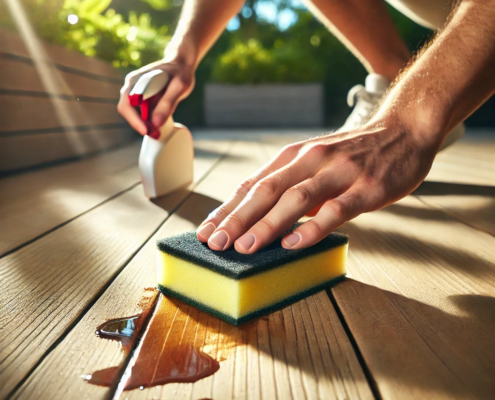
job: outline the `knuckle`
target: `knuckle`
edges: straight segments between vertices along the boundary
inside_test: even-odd
[[[339,219],[348,221],[346,220],[352,219],[359,210],[359,208],[363,206],[363,198],[361,194],[357,193],[347,193],[334,199],[329,205],[331,207],[332,211]]]
[[[215,225],[218,226],[218,221],[222,221],[223,220],[228,216],[229,212],[228,208],[225,206],[221,206],[214,210],[208,215],[207,220],[211,221],[216,222]]]
[[[242,231],[245,226],[246,225],[244,220],[236,213],[231,213],[226,219],[224,224],[222,225],[226,225],[231,229],[232,229],[236,231]]]
[[[266,233],[268,233],[273,232],[277,230],[277,224],[267,218],[263,218],[255,225],[257,225],[256,227],[260,229],[262,231]]]
[[[235,196],[240,196],[245,197],[249,192],[254,185],[255,184],[254,179],[250,178],[248,178],[240,183],[236,189],[234,193],[235,193]]]
[[[118,102],[117,106],[117,110],[120,115],[124,116],[125,112],[125,107],[123,102],[122,100]]]
[[[381,183],[374,174],[366,174],[362,179],[362,180],[361,184],[365,187],[373,187],[380,183]]]
[[[179,87],[184,91],[186,90],[192,85],[193,81],[193,77],[189,75],[182,75],[179,81]]]
[[[319,159],[327,155],[328,147],[326,144],[320,143],[315,143],[317,144],[312,144],[304,149],[303,155],[312,159]]]
[[[306,222],[306,223],[310,229],[313,239],[318,238],[325,236],[325,231],[318,221],[314,219],[313,220]]]
[[[300,148],[300,145],[296,144],[290,144],[285,146],[280,150],[280,154],[286,156],[292,156],[297,154]]]
[[[287,195],[291,197],[296,203],[301,204],[306,204],[310,202],[313,198],[314,194],[309,185],[301,184],[302,185],[297,185],[291,188],[287,191]]]
[[[347,216],[347,206],[345,201],[341,198],[336,198],[327,205],[326,204],[326,208],[329,208],[331,212],[335,215],[336,215],[339,220],[345,220]]]
[[[169,99],[162,97],[159,102],[159,103],[156,108],[158,108],[159,107],[161,111],[165,111],[169,110],[172,106],[172,102]]]
[[[280,178],[273,176],[275,177],[266,178],[260,181],[255,185],[253,189],[255,194],[264,197],[271,196],[279,191],[281,186]]]
[[[318,144],[313,145],[310,150],[310,154],[312,154],[316,156],[322,156],[326,154],[328,149],[328,145],[322,143],[318,143]]]

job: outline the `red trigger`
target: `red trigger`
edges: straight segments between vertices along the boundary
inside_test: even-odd
[[[156,128],[151,122],[151,117],[152,111],[158,103],[164,92],[163,90],[151,97],[144,100],[142,94],[137,94],[129,95],[129,101],[132,107],[140,107],[141,115],[142,120],[145,122],[147,129],[147,135],[154,139],[159,139],[160,135],[159,129]]]

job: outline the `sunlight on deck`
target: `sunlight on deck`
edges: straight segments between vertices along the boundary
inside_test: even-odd
[[[17,27],[18,32],[22,38],[35,67],[46,92],[50,94],[49,98],[53,106],[60,124],[64,128],[64,133],[71,147],[75,153],[80,156],[87,152],[87,147],[77,131],[74,129],[77,125],[72,114],[67,105],[67,100],[62,99],[57,95],[69,93],[71,97],[73,93],[62,76],[58,71],[43,46],[32,26],[22,6],[18,0],[5,0],[7,6]],[[89,133],[100,150],[105,147],[101,137],[90,130]],[[92,119],[88,116],[83,119],[89,122]],[[77,112],[84,112],[82,109]]]

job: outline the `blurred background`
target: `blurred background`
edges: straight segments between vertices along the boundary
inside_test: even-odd
[[[181,104],[176,112],[175,119],[191,127],[201,127],[206,125],[204,97],[205,86],[209,83],[244,85],[249,84],[274,84],[283,85],[317,83],[323,88],[323,109],[322,124],[327,127],[336,127],[341,125],[350,111],[346,103],[347,92],[353,85],[363,82],[366,72],[352,54],[311,15],[299,0],[248,0],[239,14],[229,22],[226,30],[198,68],[196,88],[190,97]],[[40,37],[44,40],[111,63],[114,67],[127,72],[159,59],[176,26],[183,0],[17,0],[22,4],[31,24]],[[430,36],[431,32],[419,26],[390,7],[390,12],[401,34],[411,49],[416,50]],[[495,126],[495,101],[493,99],[466,121],[468,126]],[[2,26],[14,30],[16,26],[5,2],[0,2],[0,21]]]
[[[16,173],[27,169],[83,157],[126,144],[138,137],[117,113],[116,106],[125,74],[161,58],[178,22],[183,0],[1,0],[0,5],[0,175]],[[227,28],[199,66],[196,85],[191,95],[179,105],[173,118],[196,131],[200,128],[243,128],[312,129],[313,133],[339,127],[350,113],[346,98],[350,88],[365,81],[366,71],[347,49],[312,16],[299,0],[248,0],[238,14],[228,24]],[[433,34],[389,7],[390,12],[401,34],[412,51],[417,50]],[[495,127],[495,98],[492,98],[467,120],[468,129]]]

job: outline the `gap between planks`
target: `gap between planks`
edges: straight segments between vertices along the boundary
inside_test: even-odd
[[[320,293],[283,310],[259,320],[256,332],[243,339],[248,345],[235,347],[235,356],[223,361],[219,372],[194,384],[172,384],[148,389],[125,392],[123,398],[186,398],[197,399],[207,397],[216,399],[245,398],[302,398],[373,398],[351,346],[326,293]],[[48,398],[58,398],[72,392],[93,399],[113,397],[107,389],[87,384],[78,376],[102,368],[118,365],[120,356],[117,344],[96,338],[93,332],[96,325],[109,318],[132,315],[144,287],[155,285],[154,274],[155,238],[171,235],[193,229],[205,218],[207,214],[229,195],[241,178],[250,174],[266,161],[256,143],[237,143],[235,148],[205,179],[185,202],[164,224],[156,234],[131,261],[103,295],[55,349],[48,355],[16,394],[14,398],[28,398],[35,393]],[[218,340],[227,340],[237,328],[221,322],[215,329],[202,331],[205,345],[213,347]],[[181,325],[192,320],[183,315]],[[203,314],[202,318],[211,318]]]
[[[2,225],[0,232],[0,258],[14,252],[86,213],[91,210],[135,187],[140,181],[137,163],[140,144],[136,143],[120,149],[75,162],[35,171],[21,175],[0,179],[0,190],[3,194],[0,200],[0,218]],[[195,151],[198,155],[197,159],[220,157],[206,140],[195,140]],[[195,161],[195,176],[201,175],[202,164]]]
[[[140,187],[136,187],[115,199],[104,204],[61,228],[0,260],[0,270],[2,291],[0,297],[1,308],[0,321],[3,327],[0,351],[0,398],[7,396],[39,363],[49,349],[95,298],[108,281],[113,279],[177,206],[191,193],[185,189],[152,203],[145,198]],[[206,145],[204,151],[209,153],[195,160],[196,182],[209,170],[227,149],[229,142],[217,142],[214,147]]]
[[[416,194],[380,211],[363,215],[341,228],[351,235],[348,267],[350,279],[330,290],[343,319],[356,343],[356,348],[363,356],[363,363],[376,383],[375,397],[381,395],[386,399],[403,398],[492,398],[495,390],[491,377],[495,374],[495,358],[492,335],[495,325],[490,315],[494,314],[495,260],[493,256],[495,224],[493,196],[495,166],[492,154],[495,147],[495,140],[472,142],[466,139],[438,155],[425,185]]]
[[[495,258],[493,254],[495,238],[454,219],[440,211],[426,206],[414,197],[408,197],[395,204],[380,211],[362,215],[340,228],[351,236],[348,266],[349,279],[331,289],[336,301],[376,382],[383,399],[435,398],[440,399],[492,398],[495,388],[492,377],[495,373],[495,352],[493,337],[495,322],[492,317],[495,310]]]

